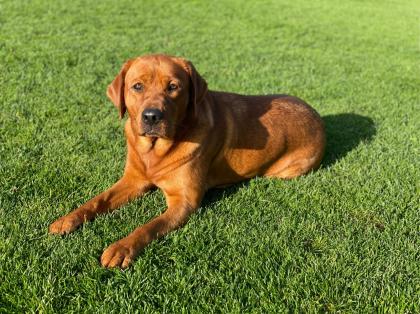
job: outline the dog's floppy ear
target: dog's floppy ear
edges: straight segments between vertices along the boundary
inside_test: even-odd
[[[198,111],[200,103],[202,102],[208,90],[206,81],[202,78],[193,65],[190,61],[181,58],[177,58],[181,63],[189,75],[190,77],[190,103],[192,103],[194,112],[194,116],[197,117],[198,115]]]
[[[119,110],[120,118],[124,118],[123,117],[126,111],[125,101],[124,94],[124,84],[125,76],[134,59],[131,59],[125,62],[117,76],[114,79],[110,85],[108,85],[107,92],[108,97]]]

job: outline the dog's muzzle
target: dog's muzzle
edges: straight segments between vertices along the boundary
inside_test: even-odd
[[[153,109],[147,109],[143,111],[142,116],[142,122],[147,126],[153,126],[157,124],[162,121],[163,117],[163,112],[158,109],[151,108]]]

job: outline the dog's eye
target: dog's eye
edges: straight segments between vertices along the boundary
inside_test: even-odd
[[[134,84],[132,88],[136,91],[139,92],[143,91],[144,86],[140,83],[135,83],[137,84]]]
[[[171,83],[167,86],[169,87],[167,88],[169,92],[170,92],[174,91],[178,89],[178,87],[175,83]]]

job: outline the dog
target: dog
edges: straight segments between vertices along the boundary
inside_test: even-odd
[[[105,249],[100,260],[102,266],[109,268],[116,267],[125,268],[130,265],[142,249],[154,240],[184,225],[190,216],[197,210],[206,191],[211,188],[224,187],[257,176],[291,179],[304,174],[318,167],[323,157],[326,142],[323,122],[318,113],[302,100],[296,97],[284,95],[248,96],[231,93],[208,90],[206,82],[196,70],[192,63],[182,58],[158,54],[129,59],[107,89],[107,95],[119,111],[121,119],[128,112],[124,130],[127,143],[127,157],[123,176],[113,186],[70,213],[53,222],[48,229],[51,234],[68,234],[85,222],[94,219],[97,215],[110,212],[132,199],[142,196],[152,188],[161,188],[167,203],[166,211]]]

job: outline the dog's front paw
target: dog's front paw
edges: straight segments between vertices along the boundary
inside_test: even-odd
[[[70,233],[76,229],[79,225],[81,225],[83,221],[78,217],[79,216],[74,214],[70,214],[60,218],[54,222],[49,226],[49,233],[52,234],[58,234],[62,235]]]
[[[124,240],[120,240],[112,244],[106,249],[104,251],[101,257],[101,266],[109,268],[119,267],[124,269],[128,267],[136,256],[137,250],[131,245]]]

